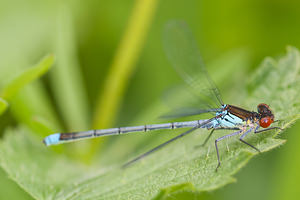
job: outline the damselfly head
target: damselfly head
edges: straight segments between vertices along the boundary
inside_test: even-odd
[[[270,126],[274,121],[274,116],[271,110],[267,104],[262,103],[257,106],[258,112],[260,115],[259,123],[261,127],[266,128]]]

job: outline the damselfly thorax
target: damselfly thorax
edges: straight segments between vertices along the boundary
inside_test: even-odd
[[[269,127],[274,121],[274,115],[267,104],[262,103],[257,106],[257,112],[245,110],[245,109],[232,105],[226,104],[222,105],[222,111],[218,112],[216,112],[216,116],[221,115],[220,117],[216,118],[217,125],[216,123],[212,128],[236,127],[245,124],[257,124],[262,127],[265,128]]]

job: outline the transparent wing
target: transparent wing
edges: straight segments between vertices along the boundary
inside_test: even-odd
[[[183,84],[175,86],[169,88],[165,91],[161,97],[162,97],[162,102],[172,110],[168,112],[161,116],[160,117],[160,118],[167,119],[171,119],[184,117],[188,116],[199,115],[203,113],[213,113],[217,111],[220,111],[220,108],[215,108],[215,106],[212,106],[206,102],[202,101],[199,97],[200,96],[193,94],[195,93],[191,91],[191,87],[190,87],[186,84]]]
[[[207,105],[211,105],[208,107],[220,107],[220,105],[223,105],[219,91],[209,76],[202,60],[196,41],[187,25],[183,22],[179,21],[172,21],[166,25],[165,29],[163,33],[163,38],[164,48],[167,56],[172,65],[177,72],[189,86],[191,86],[193,93],[197,95],[200,104]]]
[[[217,112],[218,112],[222,110],[221,108],[203,109],[196,108],[192,107],[184,107],[177,109],[165,114],[166,115],[162,115],[161,118],[166,119],[179,118],[188,116],[192,116],[199,115],[205,113],[213,113],[214,116],[216,111]]]

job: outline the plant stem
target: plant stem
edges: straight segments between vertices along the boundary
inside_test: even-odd
[[[97,129],[110,127],[113,123],[115,119],[116,114],[119,108],[124,94],[127,88],[132,73],[135,69],[135,64],[138,58],[146,36],[147,31],[150,26],[154,13],[157,4],[157,0],[137,0],[131,15],[127,28],[119,46],[117,50],[113,61],[108,73],[106,80],[104,84],[103,92],[99,95],[99,99],[96,105],[96,111],[94,117],[93,124],[93,128]],[[92,147],[94,150],[99,144],[99,140],[94,140]]]

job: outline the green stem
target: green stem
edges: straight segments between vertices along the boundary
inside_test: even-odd
[[[116,114],[119,108],[125,91],[127,87],[132,73],[135,69],[135,64],[138,58],[145,39],[145,37],[152,20],[157,3],[157,0],[137,0],[131,16],[125,33],[118,48],[115,56],[111,66],[109,70],[107,78],[104,84],[104,88],[100,98],[97,103],[95,115],[94,114],[93,128],[97,129],[110,127],[115,119]],[[99,145],[99,140],[94,140],[93,146],[94,148]]]

